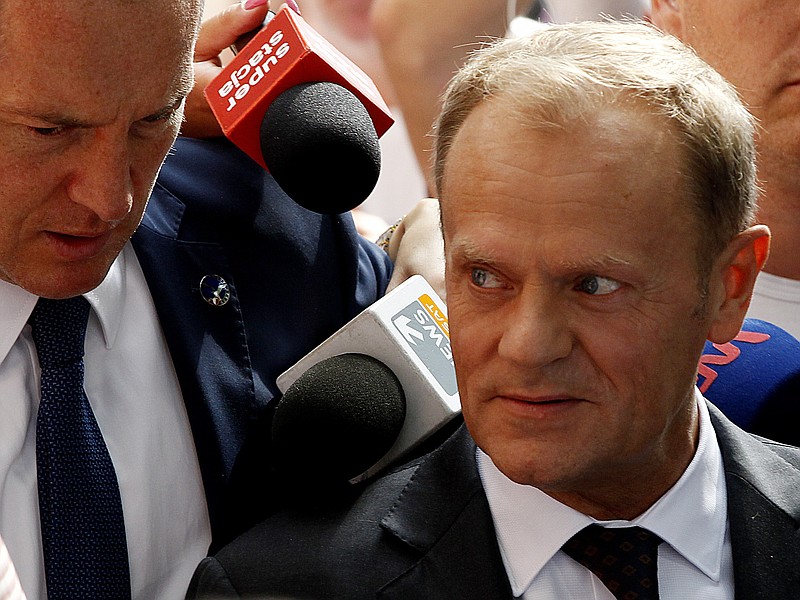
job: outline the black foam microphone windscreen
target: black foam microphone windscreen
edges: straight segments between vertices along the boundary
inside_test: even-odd
[[[275,98],[265,113],[260,133],[261,147],[265,163],[275,180],[292,199],[305,208],[322,214],[336,214],[353,209],[367,198],[376,185],[381,165],[379,140],[371,118],[365,107],[353,93],[338,84],[327,82],[311,82],[297,85],[288,89]]]
[[[378,139],[393,123],[390,111],[374,83],[361,69],[326,40],[288,6],[284,6],[251,39],[205,90],[205,96],[226,137],[261,166],[270,171],[287,194],[304,207],[323,214],[338,214],[354,208],[366,199],[376,184],[380,168],[380,151]]]
[[[294,382],[286,391],[276,407],[272,427],[272,439],[276,462],[283,474],[293,479],[339,482],[347,481],[362,473],[384,455],[394,443],[402,429],[406,412],[406,400],[401,384],[393,372],[379,360],[366,355],[353,353],[333,356],[314,365]]]

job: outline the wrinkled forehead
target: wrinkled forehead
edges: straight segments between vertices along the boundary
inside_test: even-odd
[[[202,10],[202,0],[62,0],[55,2],[40,0],[0,0],[0,51],[4,53],[32,50],[48,51],[55,48],[73,50],[66,56],[57,56],[58,60],[69,59],[71,55],[94,48],[95,59],[103,58],[102,52],[127,52],[133,44],[162,53],[175,52],[191,48]]]
[[[201,0],[61,0],[57,2],[46,2],[42,0],[0,0],[0,71],[11,94],[18,88],[23,95],[30,89],[37,89],[44,93],[53,90],[69,90],[112,103],[123,100],[134,88],[184,88],[191,79],[191,62],[193,46],[201,12]]]
[[[631,197],[648,206],[652,214],[682,214],[687,220],[693,216],[687,178],[686,153],[674,124],[641,101],[603,103],[575,118],[563,119],[550,114],[545,118],[537,111],[532,112],[511,96],[501,95],[480,103],[466,117],[454,137],[445,161],[440,192],[442,226],[447,235],[449,222],[463,207],[462,193],[477,192],[474,199],[488,209],[495,203],[495,197],[512,197],[510,191],[521,192],[516,182],[532,176],[546,180],[572,182],[591,180],[598,190],[623,190],[616,196],[599,194],[583,197],[583,202],[608,202],[625,211]],[[541,198],[538,187],[534,185],[524,196],[532,200]]]

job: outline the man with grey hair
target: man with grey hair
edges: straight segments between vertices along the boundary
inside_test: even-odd
[[[705,60],[723,75],[739,92],[748,108],[758,120],[757,140],[759,177],[762,188],[758,218],[773,230],[771,257],[757,280],[749,316],[775,323],[800,339],[800,260],[796,257],[800,243],[800,56],[800,10],[796,0],[744,0],[722,6],[714,0],[652,0],[652,20],[660,29],[673,34],[690,46]]]
[[[37,0],[6,0],[0,3],[0,146],[3,168],[0,177],[0,313],[0,391],[4,412],[0,432],[0,530],[28,598],[167,598],[186,587],[188,559],[204,554],[210,535],[198,465],[180,396],[172,402],[169,393],[177,389],[167,349],[161,345],[152,304],[129,242],[143,215],[159,169],[180,128],[185,98],[192,87],[192,56],[201,13],[201,0],[141,0],[136,2],[76,0],[51,4]],[[76,332],[75,356],[56,356],[69,347],[59,332],[72,334],[71,322],[86,324],[91,312],[83,293],[96,308],[86,343],[86,389],[93,408],[86,403],[81,380],[85,339]],[[36,330],[47,334],[34,341],[32,326],[36,306],[73,306],[75,319],[50,314]],[[157,538],[164,544],[170,563],[148,550]]]
[[[262,523],[198,567],[189,597],[464,598],[730,599],[798,598],[800,450],[749,436],[706,402],[694,384],[705,339],[726,343],[739,332],[757,273],[768,255],[769,230],[753,223],[755,191],[753,121],[727,82],[680,43],[645,24],[584,23],[549,27],[525,39],[504,41],[476,53],[450,84],[436,131],[436,177],[442,212],[451,339],[465,425],[436,450],[370,483],[347,505],[318,512],[284,512]]]
[[[269,7],[266,0],[246,0],[205,24],[196,47],[202,0],[2,0],[0,6],[0,278],[0,532],[28,598],[56,600],[172,600],[183,596],[196,566],[214,544],[220,546],[283,500],[281,486],[269,477],[269,457],[253,449],[266,435],[278,375],[381,295],[392,267],[386,252],[358,235],[348,215],[316,215],[295,204],[259,165],[224,140],[176,140],[197,68],[202,81],[219,72],[219,51],[263,23]],[[438,232],[438,219],[429,220],[428,231]]]

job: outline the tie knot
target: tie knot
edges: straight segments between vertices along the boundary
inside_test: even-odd
[[[82,295],[64,300],[39,299],[29,320],[41,367],[48,368],[61,366],[80,360],[84,354],[84,341],[89,312],[89,304]]]
[[[656,572],[657,558],[657,547],[663,541],[659,536],[638,526],[622,528],[605,528],[599,525],[593,524],[586,527],[573,536],[562,548],[565,553],[594,573],[619,600],[649,600],[658,598],[658,585]]]

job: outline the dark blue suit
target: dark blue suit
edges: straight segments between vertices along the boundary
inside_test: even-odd
[[[262,443],[268,435],[270,401],[279,394],[274,381],[279,374],[383,293],[392,265],[381,250],[358,236],[349,215],[324,216],[306,211],[291,201],[261,168],[225,140],[204,141],[180,139],[162,169],[141,224],[132,241],[151,291],[180,383],[194,437],[207,498],[215,547],[267,512],[279,493],[271,484],[268,449]],[[223,306],[212,306],[200,296],[200,279],[208,274],[220,275],[230,285],[231,299]]]

